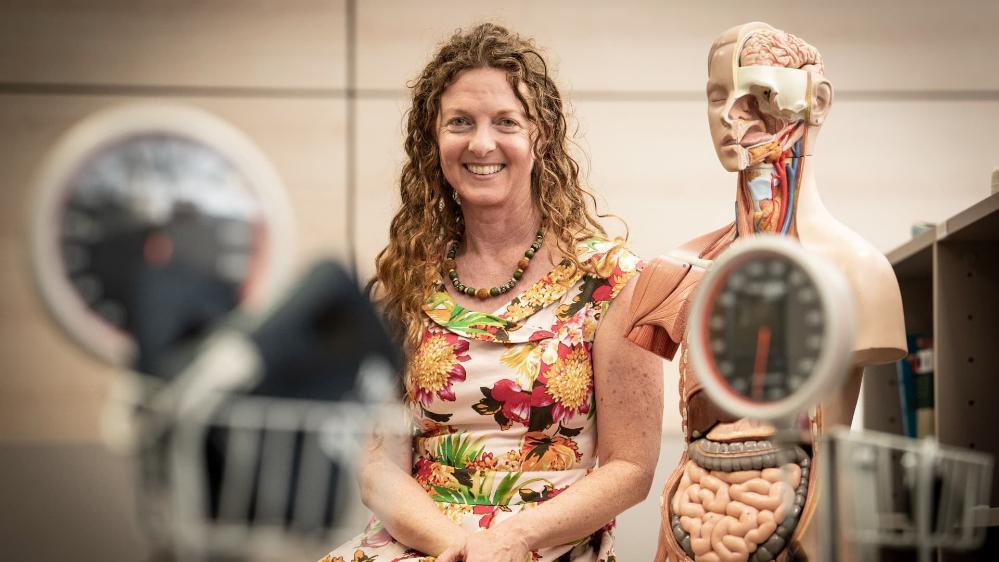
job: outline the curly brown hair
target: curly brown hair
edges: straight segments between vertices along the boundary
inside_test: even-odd
[[[578,267],[574,247],[580,239],[597,234],[606,235],[587,204],[587,200],[596,205],[593,196],[581,184],[579,166],[569,153],[569,141],[562,98],[542,56],[533,42],[492,23],[485,23],[466,31],[459,30],[441,46],[431,61],[411,84],[412,105],[408,112],[404,147],[408,158],[403,167],[400,182],[401,206],[391,222],[389,243],[376,258],[377,273],[369,288],[376,297],[387,326],[408,353],[416,349],[422,335],[421,307],[441,277],[440,267],[447,243],[462,233],[462,214],[442,171],[437,140],[439,104],[442,93],[463,71],[479,68],[493,68],[505,71],[512,89],[538,133],[533,148],[535,163],[531,179],[533,200],[541,214],[543,230],[557,240],[558,253]]]

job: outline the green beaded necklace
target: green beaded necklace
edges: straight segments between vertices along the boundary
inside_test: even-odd
[[[455,258],[461,239],[452,240],[449,245],[444,262],[444,268],[454,287],[458,292],[483,300],[503,294],[509,291],[519,282],[533,257],[540,248],[543,242],[543,229],[538,229],[535,240],[519,261],[517,268],[513,273],[512,278],[502,285],[486,289],[469,287],[461,283],[457,272]]]

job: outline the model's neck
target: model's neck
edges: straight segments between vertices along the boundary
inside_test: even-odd
[[[802,221],[811,222],[832,218],[821,199],[816,183],[814,172],[815,156],[808,155],[803,158],[802,165],[802,176],[799,191],[799,196],[795,211],[795,224]]]
[[[786,158],[783,162],[761,163],[750,167],[738,175],[737,183],[736,216],[737,229],[740,236],[758,234],[797,235],[796,225],[801,217],[811,217],[828,214],[819,197],[814,178],[814,156],[802,156]]]

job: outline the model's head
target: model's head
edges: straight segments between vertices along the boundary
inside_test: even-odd
[[[716,152],[721,163],[728,171],[740,171],[766,156],[769,143],[785,144],[788,139],[798,140],[807,133],[815,136],[832,104],[832,86],[825,77],[822,57],[815,48],[794,35],[775,29],[764,23],[754,22],[729,29],[716,40],[709,51],[707,92],[709,125]]]
[[[580,184],[578,164],[570,155],[563,101],[542,55],[533,42],[493,23],[458,32],[442,45],[411,86],[413,101],[408,113],[404,146],[407,156],[400,182],[401,206],[391,225],[390,242],[377,259],[377,288],[388,323],[403,327],[408,350],[419,342],[421,306],[440,275],[439,267],[447,242],[457,237],[463,229],[462,205],[504,205],[517,198],[529,198],[549,238],[554,238],[565,256],[572,259],[575,238],[602,231],[586,206],[588,194]]]

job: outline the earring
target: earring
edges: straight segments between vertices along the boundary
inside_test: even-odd
[[[452,197],[455,202],[458,206],[461,206],[461,202],[460,197],[456,190],[455,191],[452,187]]]

